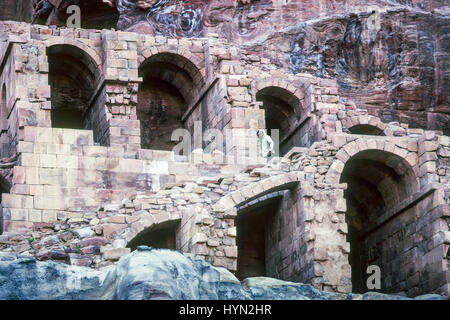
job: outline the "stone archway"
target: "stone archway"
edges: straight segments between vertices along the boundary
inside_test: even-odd
[[[299,181],[302,181],[302,176],[300,172],[291,172],[266,178],[250,184],[232,192],[221,198],[216,204],[212,206],[212,210],[218,212],[226,212],[230,210],[236,210],[236,208],[240,207],[260,197],[273,192],[292,188],[292,186],[297,185]]]
[[[402,213],[403,208],[398,205],[410,200],[412,196],[420,190],[418,180],[412,168],[402,157],[389,152],[377,150],[363,150],[352,156],[345,164],[341,177],[340,182],[349,185],[344,193],[347,205],[346,221],[348,225],[347,240],[350,244],[349,260],[352,270],[352,284],[354,292],[362,292],[370,290],[366,287],[367,273],[367,266],[374,265],[379,266],[385,276],[392,274],[394,278],[401,270],[401,266],[396,265],[390,261],[396,253],[400,254],[388,244],[391,238],[396,236],[397,232],[404,232],[401,226],[402,222],[413,223],[414,217],[410,212]],[[410,235],[406,240],[401,235],[398,244],[403,250],[410,250],[408,241],[414,241]],[[384,282],[383,290],[389,290],[389,284]]]
[[[8,148],[9,143],[7,142],[9,141],[7,133],[8,127],[8,115],[7,94],[6,85],[4,84],[0,87],[1,93],[0,91],[1,96],[0,107],[0,158],[7,157],[9,153]]]
[[[237,268],[236,275],[240,280],[249,277],[265,276],[270,277],[277,277],[277,262],[279,262],[277,246],[279,241],[277,232],[280,227],[277,221],[283,213],[283,201],[287,197],[290,189],[282,191],[277,191],[266,194],[238,208],[235,220],[236,232],[236,244],[238,249],[237,260]]]
[[[178,142],[171,141],[172,134],[174,130],[184,128],[183,116],[198,97],[201,89],[204,85],[205,81],[200,71],[194,63],[188,59],[176,53],[168,52],[160,52],[145,59],[140,66],[139,71],[139,75],[144,79],[140,85],[138,95],[137,116],[141,123],[141,138],[142,148],[146,149],[171,150]]]
[[[84,129],[93,129],[97,123],[89,111],[90,106],[89,103],[96,90],[101,77],[101,61],[98,55],[91,49],[85,45],[76,41],[66,41],[60,44],[56,41],[51,41],[47,47],[47,54],[49,65],[49,82],[51,89],[51,117],[52,127],[57,128]]]
[[[168,249],[175,250],[179,249],[179,245],[177,245],[177,235],[181,219],[172,219],[160,223],[154,224],[151,226],[146,228],[135,236],[135,237],[128,242],[127,246],[132,251],[136,250],[136,246],[144,245],[155,248],[160,249]]]
[[[348,228],[347,239],[350,243],[349,261],[352,266],[353,291],[368,291],[366,284],[366,269],[368,265],[378,265],[381,271],[381,291],[388,293],[401,293],[411,296],[427,293],[444,291],[446,270],[445,261],[445,243],[440,237],[448,228],[443,218],[444,212],[441,186],[423,184],[428,179],[425,171],[419,168],[417,141],[411,138],[380,138],[374,139],[356,139],[344,145],[336,154],[336,158],[326,176],[326,181],[331,184],[342,183],[347,184],[347,190],[345,194],[347,205],[345,212]]]
[[[151,213],[146,210],[140,210],[123,220],[119,219],[124,223],[114,223],[117,221],[110,221],[102,225],[103,235],[105,242],[108,243],[108,247],[104,254],[104,259],[116,261],[120,256],[135,250],[137,246],[144,245],[156,248],[164,248],[180,250],[179,242],[181,215],[178,211],[171,212],[161,211],[158,213]],[[110,245],[116,243],[115,248]]]
[[[342,125],[342,130],[347,131],[352,134],[367,135],[384,136],[388,136],[393,134],[385,129],[389,127],[382,122],[379,118],[371,115],[360,115],[358,116],[348,116],[344,117],[341,121]]]
[[[310,234],[304,206],[304,192],[300,186],[300,182],[304,181],[304,176],[302,172],[291,172],[270,177],[250,184],[230,193],[217,202],[212,209],[217,212],[223,212],[224,216],[233,217],[236,230],[236,247],[237,253],[236,257],[237,265],[236,275],[241,278],[252,276],[266,276],[290,281],[311,282],[312,278],[308,270],[312,268],[313,261],[307,254],[308,247],[307,238]]]
[[[291,86],[284,82],[266,81],[261,81],[256,84],[255,100],[263,104],[261,106],[265,113],[265,125],[268,133],[274,139],[278,139],[280,154],[283,155],[289,151],[293,146],[307,146],[303,138],[306,133],[301,130],[304,124],[306,113],[302,105],[303,96]]]

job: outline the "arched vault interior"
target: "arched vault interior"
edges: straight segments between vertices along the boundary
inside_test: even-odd
[[[350,243],[351,251],[349,259],[352,267],[352,277],[353,291],[357,292],[366,291],[365,283],[366,271],[367,266],[379,257],[369,255],[367,244],[373,242],[371,230],[380,227],[380,218],[386,213],[395,214],[399,204],[408,199],[412,195],[419,191],[419,186],[413,170],[405,160],[397,155],[383,151],[375,150],[366,150],[355,155],[346,162],[341,178],[341,183],[347,183],[348,186],[344,194],[347,201],[347,211],[346,220],[349,226],[348,239]]]
[[[134,251],[139,246],[143,245],[158,249],[170,249],[175,250],[179,249],[177,245],[177,234],[180,223],[180,220],[171,220],[154,225],[144,230],[138,234],[131,240],[128,242],[127,247]]]
[[[178,142],[171,141],[172,132],[177,129],[183,128],[184,124],[182,118],[189,107],[198,98],[198,94],[204,83],[203,77],[197,67],[190,61],[182,56],[170,53],[160,53],[149,58],[143,63],[139,70],[139,75],[144,79],[139,88],[138,99],[137,116],[141,123],[141,136],[142,148],[148,149],[171,150]]]
[[[90,129],[90,122],[85,117],[89,100],[93,94],[99,79],[99,71],[94,61],[88,55],[76,46],[68,45],[55,45],[48,48],[47,51],[49,66],[49,83],[51,87],[51,115],[52,127],[57,128],[86,129]]]
[[[291,92],[281,87],[270,86],[259,90],[256,95],[256,100],[263,103],[262,107],[265,112],[265,118],[267,133],[274,138],[274,129],[279,130],[279,144],[280,154],[284,154],[295,144],[293,137],[296,129],[298,129],[302,115],[301,111],[302,109],[300,100]]]
[[[383,136],[385,135],[383,131],[379,128],[377,126],[373,126],[368,124],[358,124],[348,129],[351,134],[368,135]]]

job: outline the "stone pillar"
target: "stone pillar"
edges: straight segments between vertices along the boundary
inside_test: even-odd
[[[137,45],[138,35],[133,33],[108,31],[103,29],[102,36],[104,55],[105,91],[106,117],[109,121],[109,135],[106,139],[111,147],[122,148],[125,153],[130,153],[128,157],[134,157],[141,146],[140,129],[140,125],[136,115],[137,95],[139,84],[143,81],[138,76]]]
[[[107,117],[109,120],[108,140],[111,147],[115,146],[123,149],[124,152],[129,153],[136,153],[141,147],[140,123],[136,115],[137,93],[139,84],[136,82],[107,82],[105,85],[105,98]]]

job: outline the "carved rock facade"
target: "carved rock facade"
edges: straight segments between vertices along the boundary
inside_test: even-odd
[[[366,292],[367,265],[380,266],[383,292],[415,296],[427,293],[449,294],[449,160],[450,144],[445,125],[424,123],[427,130],[386,115],[384,104],[369,108],[364,91],[385,76],[381,66],[400,58],[390,35],[376,45],[392,45],[394,57],[383,58],[382,48],[374,55],[366,50],[364,27],[372,14],[348,17],[341,31],[343,36],[335,66],[324,60],[333,57],[332,50],[321,58],[297,31],[264,34],[264,26],[253,30],[246,21],[247,31],[235,33],[223,22],[215,35],[193,24],[189,32],[165,29],[159,34],[101,30],[60,28],[13,22],[0,22],[2,149],[2,221],[1,250],[32,255],[41,260],[52,260],[98,268],[112,264],[141,244],[176,249],[234,272],[240,278],[263,276],[308,283],[323,290],[339,292]],[[262,128],[278,139],[278,157],[268,160],[259,157],[255,131]],[[270,14],[241,15],[266,24],[277,11],[270,10],[271,3],[243,2],[229,8],[249,8],[257,3]],[[393,82],[378,82],[400,93],[405,73],[394,70],[399,65],[394,62]],[[321,19],[303,25],[306,38],[329,29],[317,27]],[[138,32],[139,25],[149,25],[148,20],[132,21],[128,27]],[[185,146],[183,153],[173,152],[172,132],[178,146]],[[401,108],[390,100],[382,101],[398,114]],[[434,101],[446,100],[434,86]],[[146,13],[158,4],[142,2]],[[417,55],[420,76],[424,60]],[[160,19],[169,6],[161,3]],[[245,46],[234,41],[248,37]],[[423,112],[445,118],[445,113]],[[445,73],[436,66],[426,70]]]

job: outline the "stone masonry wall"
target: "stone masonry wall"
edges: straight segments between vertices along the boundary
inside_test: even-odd
[[[409,174],[411,184],[402,187],[397,199],[373,221],[377,230],[364,241],[369,250],[382,244],[377,263],[381,263],[383,290],[414,295],[431,292],[449,294],[449,191],[448,176],[449,138],[440,132],[412,129],[401,123],[385,123],[338,96],[335,81],[319,79],[305,74],[289,74],[250,52],[230,46],[217,37],[189,40],[146,36],[122,32],[51,28],[6,22],[0,24],[0,31],[9,35],[2,42],[0,80],[7,83],[11,112],[8,120],[12,150],[17,148],[17,162],[6,161],[4,178],[11,182],[11,191],[2,195],[3,233],[0,237],[0,250],[34,255],[42,260],[53,260],[99,268],[112,264],[131,250],[126,245],[142,233],[170,221],[178,224],[176,235],[177,249],[235,272],[239,263],[235,220],[243,206],[251,207],[272,193],[283,193],[281,206],[267,236],[271,244],[267,251],[266,274],[287,280],[302,281],[328,291],[349,292],[352,288],[352,266],[349,262],[348,211],[344,193],[348,185],[340,181],[347,163],[369,152],[379,164],[402,176]],[[173,63],[184,61],[183,70],[189,73],[197,88],[184,121],[191,132],[196,120],[202,120],[202,130],[215,129],[227,138],[224,149],[205,150],[199,144],[189,157],[181,158],[170,151],[141,149],[141,123],[137,116],[140,65],[160,52],[180,55]],[[73,45],[83,52],[83,60],[97,75],[97,82],[88,111],[91,130],[51,128],[51,100],[46,53],[48,46]],[[293,141],[295,148],[283,158],[262,159],[257,156],[256,129],[265,128],[265,114],[256,98],[257,92],[269,86],[289,92],[287,101],[301,101],[292,127],[300,133]],[[377,128],[385,135],[351,135],[350,128],[362,124]]]

